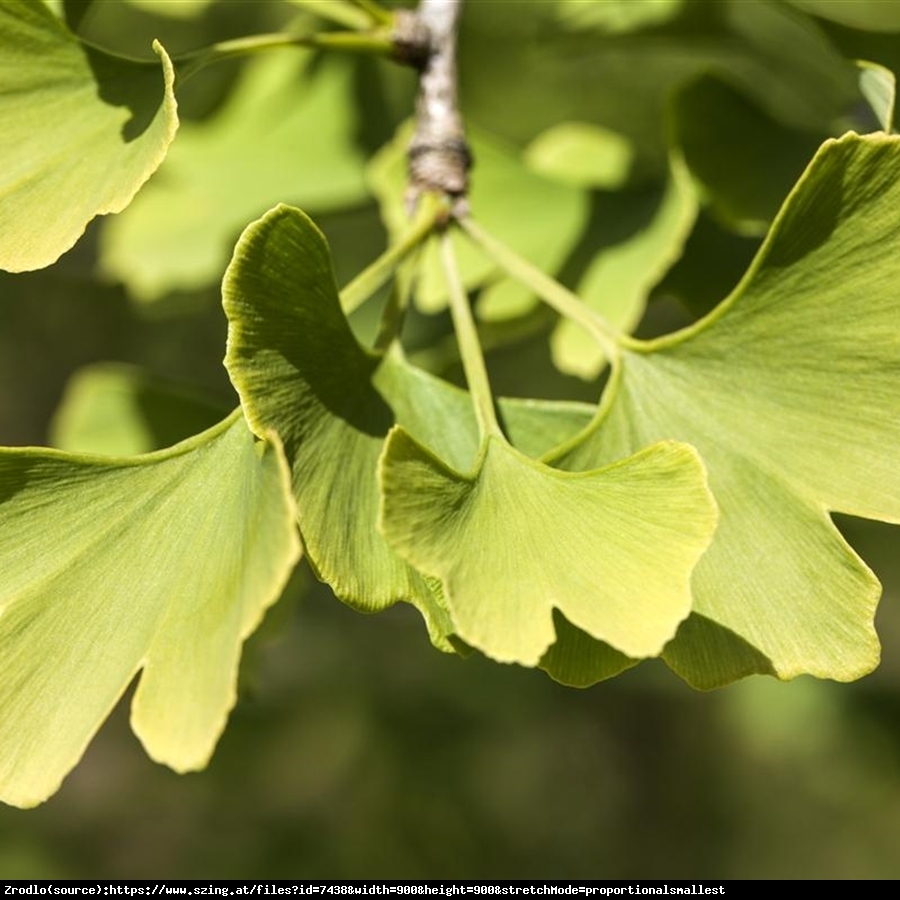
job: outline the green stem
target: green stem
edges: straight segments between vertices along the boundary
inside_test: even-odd
[[[446,215],[446,204],[442,202],[434,195],[429,195],[424,202],[420,203],[410,228],[402,238],[390,247],[341,290],[341,305],[346,315],[352,313],[376,292],[388,279],[401,261],[433,232],[436,222]]]
[[[391,292],[382,312],[372,349],[377,353],[384,353],[400,333],[415,281],[415,274],[418,270],[419,258],[423,248],[419,245],[397,270]]]
[[[311,47],[388,56],[394,52],[394,45],[388,30],[379,30],[364,33],[348,32],[324,32],[305,35],[294,35],[279,33],[250,36],[223,41],[204,48],[177,56],[174,61],[180,81],[185,80],[207,65],[227,59],[281,47]]]
[[[473,403],[481,437],[494,436],[506,441],[497,417],[484,358],[468,299],[462,284],[450,235],[446,230],[441,237],[441,254],[447,281],[451,312],[464,371]]]
[[[561,315],[572,320],[584,328],[592,335],[610,361],[619,359],[622,348],[632,346],[633,340],[617,332],[599,315],[587,306],[573,293],[484,230],[469,215],[459,218],[459,223],[476,245],[510,275],[530,289]]]

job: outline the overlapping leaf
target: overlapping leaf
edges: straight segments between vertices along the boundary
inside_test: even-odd
[[[291,464],[301,532],[312,564],[341,598],[365,610],[381,609],[403,598],[428,609],[434,605],[433,593],[423,577],[394,554],[375,529],[378,507],[377,463],[388,431],[397,420],[454,464],[466,468],[477,453],[476,428],[466,394],[408,365],[397,352],[381,357],[365,351],[354,338],[340,305],[327,245],[319,230],[301,211],[281,205],[247,228],[238,245],[223,286],[229,328],[227,366],[253,428],[260,434],[274,428],[282,438]],[[519,403],[510,410],[511,427],[532,452],[546,452],[566,431],[570,434],[584,422],[583,407],[548,407],[546,429],[534,426],[545,405]]]
[[[42,2],[0,2],[0,116],[4,134],[0,146],[0,267],[14,272],[40,268],[52,263],[75,243],[93,217],[122,210],[161,163],[178,125],[173,85],[174,73],[170,60],[159,43],[153,45],[161,64],[127,61],[82,45]]]
[[[199,768],[207,762],[235,699],[235,683],[242,640],[255,629],[267,607],[276,599],[299,554],[288,475],[279,446],[255,441],[238,412],[214,428],[166,451],[131,459],[108,459],[33,449],[0,450],[0,570],[4,575],[0,595],[0,798],[19,806],[35,805],[55,791],[135,675],[143,670],[132,704],[132,725],[151,757],[180,771]]]
[[[556,639],[552,610],[559,609],[570,623],[631,657],[657,656],[691,608],[690,574],[715,529],[716,509],[707,488],[703,466],[692,448],[672,442],[660,444],[604,469],[572,474],[553,470],[525,456],[494,436],[486,438],[471,474],[459,474],[398,428],[390,435],[380,467],[384,497],[381,527],[393,547],[417,568],[441,579],[449,612],[460,638],[496,660],[536,666]]]
[[[665,659],[690,682],[703,688],[725,683],[752,671],[769,671],[785,679],[803,673],[844,680],[859,677],[877,665],[879,650],[872,620],[880,590],[878,581],[842,538],[828,516],[830,510],[892,522],[900,521],[900,307],[897,286],[900,270],[900,138],[850,135],[825,143],[790,196],[752,267],[733,294],[695,327],[627,352],[593,433],[557,458],[565,468],[587,469],[664,438],[688,441],[700,450],[722,515],[713,544],[697,566],[693,581],[695,613],[666,651]]]
[[[225,308],[230,322],[226,363],[253,428],[260,433],[272,428],[282,436],[291,465],[301,531],[311,563],[342,599],[365,610],[379,610],[403,598],[418,605],[430,623],[432,638],[448,649],[444,637],[454,629],[426,579],[399,558],[376,530],[379,501],[377,466],[389,429],[397,422],[451,466],[468,469],[478,453],[477,431],[469,395],[409,365],[396,350],[381,358],[366,351],[355,341],[341,309],[327,246],[319,230],[299,211],[282,205],[249,227],[240,240],[224,283]],[[523,452],[537,457],[579,430],[588,421],[589,406],[508,400],[500,405],[512,439]]]
[[[330,59],[311,69],[311,52],[289,48],[248,63],[229,102],[205,122],[184,125],[161,172],[123,215],[107,224],[100,247],[103,269],[125,282],[136,297],[149,302],[173,290],[195,289],[217,281],[227,264],[233,241],[244,225],[284,197],[318,213],[358,203],[367,194],[363,174],[365,160],[356,144],[357,117],[352,104],[352,69],[347,59]]]

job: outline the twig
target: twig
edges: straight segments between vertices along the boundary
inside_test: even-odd
[[[420,89],[416,107],[416,129],[408,151],[410,184],[407,204],[413,209],[421,194],[428,191],[441,192],[451,199],[453,215],[460,216],[467,212],[468,170],[472,161],[457,104],[456,31],[462,0],[421,0],[415,15],[419,25],[427,34],[428,53],[421,66]]]

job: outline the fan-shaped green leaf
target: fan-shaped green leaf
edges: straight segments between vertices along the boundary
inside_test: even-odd
[[[5,2],[0,5],[0,111],[4,137],[0,144],[0,268],[20,272],[50,265],[76,242],[92,217],[122,210],[162,161],[178,126],[173,86],[174,74],[171,62],[160,44],[153,44],[162,66],[117,58],[81,44],[42,2]]]
[[[900,521],[900,311],[897,288],[900,273],[900,138],[850,135],[825,143],[791,194],[744,280],[727,300],[694,327],[627,352],[593,433],[574,445],[559,460],[566,468],[587,469],[661,439],[687,440],[701,451],[722,516],[716,537],[693,575],[694,609],[706,622],[683,629],[665,654],[671,666],[696,686],[711,687],[756,671],[770,671],[785,679],[803,673],[843,680],[859,677],[877,665],[879,649],[872,621],[880,589],[877,579],[846,543],[829,518],[829,510],[893,522]]]
[[[300,211],[281,205],[244,231],[222,289],[230,328],[226,364],[253,429],[262,434],[273,428],[282,438],[291,464],[301,532],[311,564],[343,600],[367,611],[382,609],[401,599],[416,603],[427,617],[434,640],[453,631],[426,580],[392,551],[376,529],[378,506],[377,462],[389,429],[397,421],[456,468],[469,468],[478,450],[477,430],[468,394],[408,364],[396,350],[382,357],[365,351],[354,338],[341,308],[327,244],[316,226]],[[524,450],[538,456],[584,426],[590,408],[582,405],[510,401],[501,407],[511,434]]]
[[[556,638],[551,612],[558,608],[571,623],[631,657],[657,656],[691,609],[690,573],[711,539],[717,515],[700,460],[691,448],[671,442],[655,446],[617,464],[592,472],[566,473],[538,464],[495,437],[486,438],[472,473],[459,475],[398,427],[390,435],[381,464],[383,499],[381,528],[393,547],[419,569],[441,579],[456,632],[467,643],[499,661],[536,666]]]
[[[367,195],[363,176],[364,158],[356,144],[357,119],[352,102],[352,69],[347,59],[328,59],[311,69],[312,52],[288,47],[247,63],[236,89],[225,106],[205,122],[184,125],[161,172],[123,215],[108,223],[101,242],[102,265],[107,272],[125,282],[136,298],[150,302],[175,289],[196,289],[219,280],[234,242],[244,225],[284,198],[320,212],[355,204]]]
[[[169,450],[133,459],[109,459],[33,449],[0,450],[0,570],[4,574],[0,595],[0,796],[6,802],[28,807],[53,794],[135,675],[143,670],[132,705],[132,725],[151,757],[180,771],[204,767],[233,707],[240,646],[279,594],[299,554],[288,474],[278,445],[256,442],[237,412],[216,427]]]
[[[587,220],[587,196],[583,190],[545,177],[524,165],[511,150],[477,129],[470,129],[469,137],[475,162],[471,177],[470,204],[488,229],[502,235],[513,248],[547,271],[556,271],[578,238]],[[404,200],[406,180],[406,151],[412,131],[408,124],[399,130],[394,140],[379,152],[369,167],[370,184],[381,205],[382,215],[390,233],[396,237],[408,229],[409,219]],[[417,305],[425,312],[436,312],[446,307],[447,292],[437,247],[430,243],[423,253],[415,297]],[[485,283],[496,271],[492,263],[463,240],[454,241],[464,283],[469,290]]]

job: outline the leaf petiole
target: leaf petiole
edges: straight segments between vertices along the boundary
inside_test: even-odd
[[[445,231],[441,236],[441,255],[448,286],[449,304],[466,379],[473,402],[481,438],[494,435],[506,443],[506,438],[501,428],[497,417],[483,354],[468,299],[462,284],[450,235]]]
[[[610,361],[618,360],[624,347],[631,347],[635,342],[630,338],[617,332],[600,316],[586,305],[573,293],[490,234],[469,216],[462,216],[457,219],[461,227],[478,247],[512,277],[526,286],[561,315],[577,323],[591,334]]]
[[[446,204],[433,194],[427,194],[419,204],[416,214],[407,233],[397,242],[390,247],[344,287],[340,293],[341,305],[346,315],[352,313],[379,289],[394,272],[396,268],[410,252],[419,247],[426,238],[431,235],[437,222],[446,216]]]
[[[185,53],[173,58],[173,62],[180,81],[185,81],[201,69],[211,64],[232,58],[281,47],[301,47],[331,49],[375,55],[390,56],[394,51],[394,44],[388,29],[380,29],[362,33],[350,31],[323,32],[299,35],[276,33],[249,36],[222,41],[203,48]]]

